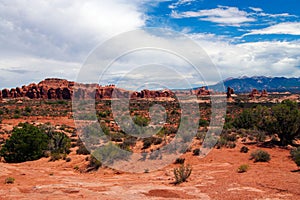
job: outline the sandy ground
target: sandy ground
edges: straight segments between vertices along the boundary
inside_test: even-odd
[[[48,162],[49,158],[45,158],[35,161],[16,164],[9,164],[0,162],[0,199],[94,199],[106,200],[125,199],[218,199],[223,200],[258,199],[272,200],[283,199],[300,199],[300,172],[291,172],[297,169],[296,165],[289,156],[289,150],[277,148],[269,149],[270,148],[263,149],[270,153],[271,157],[271,161],[267,163],[255,163],[249,159],[250,153],[259,147],[253,146],[247,146],[251,149],[247,154],[238,152],[243,144],[238,143],[236,149],[214,149],[204,158],[195,157],[190,153],[185,154],[186,163],[191,164],[193,170],[190,178],[184,183],[176,186],[171,183],[174,181],[173,169],[179,165],[172,164],[160,170],[148,173],[142,173],[138,174],[118,172],[114,170],[106,168],[101,168],[97,172],[85,173],[81,173],[73,168],[76,166],[85,167],[86,162],[85,160],[86,156],[76,155],[74,150],[69,156],[72,162],[66,162],[62,160],[54,162]],[[29,121],[38,121],[43,123],[50,122],[53,124],[66,124],[70,126],[75,126],[72,119],[58,117],[60,118],[29,118],[25,120],[3,120],[3,124],[8,128],[16,125],[20,122]],[[248,164],[250,167],[248,171],[244,173],[238,173],[237,170],[241,164]],[[7,177],[15,177],[15,184],[5,184],[4,182]]]
[[[118,172],[105,168],[101,168],[98,172],[82,173],[73,169],[77,165],[83,165],[85,156],[81,156],[71,153],[72,162],[59,161],[53,162],[48,162],[48,158],[44,158],[37,161],[28,162],[17,164],[0,163],[0,199],[102,199],[100,200],[126,199],[226,199],[230,200],[237,199],[300,199],[300,172],[291,172],[297,168],[294,162],[290,160],[288,150],[278,148],[266,149],[271,155],[271,161],[267,163],[255,163],[249,160],[249,153],[258,147],[250,146],[250,152],[246,154],[238,152],[241,146],[239,143],[235,149],[215,149],[208,154],[205,158],[200,158],[193,156],[189,153],[183,156],[193,169],[192,174],[188,182],[176,186],[172,184],[173,180],[173,168],[179,165],[172,164],[160,170],[154,172],[137,174]],[[249,164],[250,168],[246,173],[237,173],[237,168],[242,164]],[[11,176],[15,178],[15,184],[4,184],[4,179]]]

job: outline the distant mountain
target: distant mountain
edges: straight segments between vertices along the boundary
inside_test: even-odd
[[[244,77],[236,78],[229,78],[223,81],[225,88],[230,87],[234,89],[235,93],[246,93],[251,92],[254,88],[260,91],[264,89],[265,89],[269,92],[283,92],[300,93],[300,77],[298,78],[273,77],[258,76],[250,77],[242,76]],[[210,86],[211,89],[215,90],[220,87],[221,83],[218,83],[218,84]]]

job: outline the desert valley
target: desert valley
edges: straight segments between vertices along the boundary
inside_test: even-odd
[[[299,187],[300,183],[299,163],[300,149],[300,113],[299,109],[300,95],[296,92],[271,92],[253,89],[247,93],[235,93],[233,88],[228,87],[227,93],[217,93],[226,97],[227,104],[224,127],[220,136],[206,137],[207,132],[210,128],[211,114],[210,90],[205,87],[197,88],[187,91],[150,91],[130,92],[111,86],[96,86],[95,93],[72,91],[75,83],[60,79],[47,79],[39,83],[12,89],[2,89],[0,97],[0,142],[1,146],[0,179],[0,199],[70,199],[231,199],[300,199]],[[146,168],[141,172],[133,173],[111,168],[103,163],[110,161],[117,162],[123,157],[111,149],[103,160],[96,159],[85,147],[85,141],[97,146],[97,132],[90,128],[88,139],[81,141],[85,136],[77,132],[73,117],[72,102],[73,95],[82,96],[94,95],[97,114],[97,121],[112,145],[132,153],[148,153],[154,160],[158,157],[152,153],[170,143],[175,137],[179,127],[182,112],[176,96],[186,94],[196,95],[200,114],[197,133],[181,155],[171,163],[157,170],[150,171]],[[149,107],[155,104],[162,105],[165,109],[167,117],[162,129],[154,135],[145,138],[131,135],[123,131],[114,120],[110,104],[117,99],[111,98],[114,90],[130,98],[129,111],[135,124],[144,127],[150,124]],[[213,144],[213,149],[205,156],[202,151],[203,146],[209,143]],[[175,169],[180,170],[184,173],[191,170],[187,177],[175,176]],[[89,121],[89,116],[78,116]],[[84,102],[79,110],[86,108]]]

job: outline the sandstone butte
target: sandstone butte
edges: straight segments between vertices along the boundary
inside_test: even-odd
[[[81,84],[70,81],[63,79],[52,78],[48,78],[36,84],[37,83],[32,83],[26,86],[18,87],[10,89],[4,89],[0,90],[0,99],[28,98],[31,99],[40,99],[71,100],[74,96],[77,98],[94,98],[94,96],[97,100],[106,99],[111,99],[113,96],[113,91],[116,97],[129,97],[129,94],[132,99],[139,98],[170,98],[174,97],[174,93],[169,90],[143,90],[139,92],[134,91],[130,91],[115,87],[115,85],[111,85],[103,86],[96,84]],[[197,89],[188,91],[189,94],[194,94],[198,96],[203,95],[209,95],[210,91],[206,90],[205,87],[202,87]]]
[[[132,92],[117,88],[113,85],[102,86],[97,84],[76,84],[75,82],[62,79],[52,78],[48,78],[36,84],[37,83],[32,83],[26,86],[18,87],[10,89],[4,89],[0,90],[0,99],[24,98],[35,99],[57,99],[55,100],[63,99],[67,100],[72,99],[74,95],[78,98],[94,97],[97,99],[108,99],[112,98],[113,90],[116,95],[128,96],[130,93],[132,98],[145,98],[166,97],[170,97],[173,95],[172,92],[167,90],[163,91],[157,91],[143,90],[139,92]]]

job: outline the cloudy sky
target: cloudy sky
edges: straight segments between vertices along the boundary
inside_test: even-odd
[[[75,81],[79,71],[93,50],[102,43],[117,35],[128,31],[142,28],[153,27],[165,28],[182,33],[196,42],[208,55],[211,60],[217,67],[223,79],[231,77],[260,75],[273,76],[300,77],[300,9],[298,0],[278,0],[274,1],[264,0],[243,0],[239,1],[221,0],[112,0],[50,0],[0,0],[0,88],[18,86],[32,82],[38,82],[44,78],[51,77],[64,78]],[[174,66],[179,61],[174,58]]]

